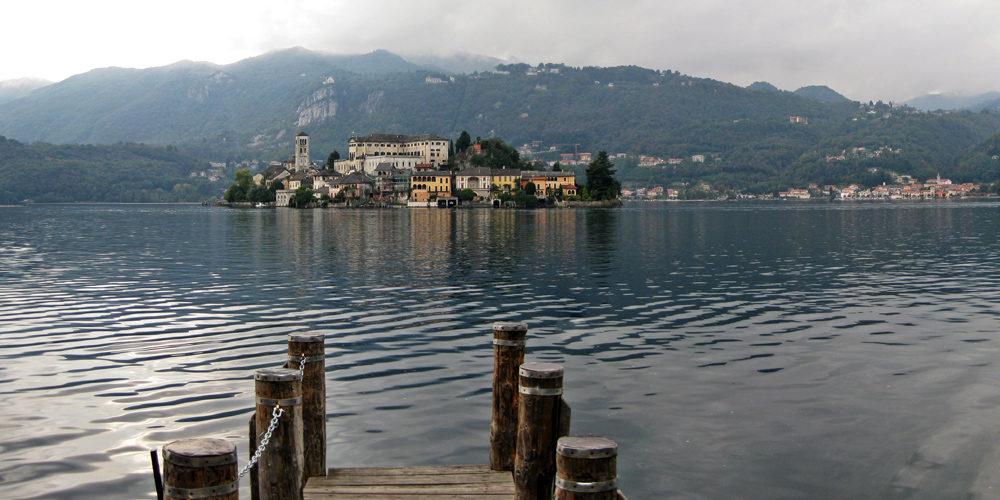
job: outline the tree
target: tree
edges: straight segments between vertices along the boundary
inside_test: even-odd
[[[584,196],[596,200],[613,199],[618,197],[620,193],[620,182],[613,177],[616,172],[613,164],[609,159],[606,151],[601,150],[597,155],[596,159],[589,164],[586,170],[586,182],[584,190]]]
[[[524,191],[527,195],[534,196],[536,193],[537,189],[536,185],[532,182],[529,181],[525,186]]]
[[[518,151],[512,146],[506,143],[503,139],[495,137],[481,141],[482,154],[473,155],[468,161],[472,166],[489,168],[494,169],[525,169],[526,163],[522,160]]]
[[[247,201],[247,194],[254,188],[254,183],[251,175],[249,169],[236,170],[235,177],[236,183],[229,187],[223,197],[226,201],[231,203]]]
[[[235,179],[237,183],[244,191],[248,191],[252,186],[254,182],[249,169],[242,169],[236,171],[235,175]]]
[[[459,191],[458,196],[459,200],[464,202],[471,201],[475,199],[476,195],[475,191],[467,188]]]
[[[456,153],[460,153],[464,152],[467,148],[471,146],[471,137],[467,131],[463,130],[457,140],[454,144]]]
[[[304,186],[299,186],[290,198],[290,206],[298,208],[304,208],[314,200],[314,193],[312,189]]]
[[[340,154],[337,150],[333,150],[335,151],[331,152],[326,162],[325,167],[328,169],[332,169],[335,161],[340,159]]]
[[[558,172],[562,171],[562,170],[560,162],[556,161],[553,165],[552,167],[552,171],[554,172]]]

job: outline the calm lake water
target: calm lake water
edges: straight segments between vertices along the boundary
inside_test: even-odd
[[[621,489],[632,499],[854,499],[865,498],[960,499],[1000,497],[1000,292],[1000,203],[948,201],[905,203],[635,203],[616,210],[231,210],[196,206],[73,205],[0,208],[0,498],[154,498],[148,451],[183,437],[220,437],[236,441],[241,465],[247,460],[246,425],[253,407],[253,372],[283,363],[288,333],[312,331],[327,337],[328,465],[361,466],[487,463],[493,321],[520,321],[529,324],[528,360],[563,363],[574,433],[604,435],[618,442]]]

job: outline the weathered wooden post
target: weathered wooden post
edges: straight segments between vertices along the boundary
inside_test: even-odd
[[[256,414],[252,414],[249,420],[249,447],[248,452],[252,458],[256,452],[258,444],[258,434],[256,426]],[[257,467],[255,463],[248,472],[250,480],[251,500],[259,500],[259,479],[257,473]]]
[[[163,477],[165,485],[164,498],[170,500],[190,499],[239,500],[238,484],[238,467],[235,445],[227,440],[217,439],[186,439],[171,442],[163,447],[164,470]]]
[[[617,444],[613,441],[603,437],[575,436],[558,439],[556,462],[557,466],[556,487],[554,498],[558,500],[619,500],[617,488],[618,483],[616,466]]]
[[[277,423],[265,447],[262,439],[256,446],[264,448],[257,463],[258,489],[261,500],[301,500],[303,484],[302,475],[303,445],[302,402],[302,374],[299,370],[280,368],[258,370],[255,374],[256,398],[256,427],[257,431],[270,429],[273,418],[277,418]]]
[[[326,476],[326,397],[325,374],[325,337],[321,334],[293,334],[289,336],[288,353],[288,368],[295,369],[302,368],[303,426],[303,450],[304,456],[303,485],[308,477]]]
[[[490,469],[497,471],[513,471],[514,467],[517,438],[518,394],[518,367],[524,362],[527,326],[523,323],[498,322],[493,324],[494,365],[493,382],[493,409],[490,430]]]
[[[564,370],[559,364],[530,362],[522,364],[519,370],[519,402],[517,444],[514,476],[516,500],[546,500],[552,497],[552,487],[555,474],[555,450],[558,431]]]

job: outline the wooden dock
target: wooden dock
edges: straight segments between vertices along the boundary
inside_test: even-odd
[[[153,452],[154,474],[158,498],[165,500],[235,500],[239,498],[239,478],[250,472],[250,500],[514,500],[625,500],[617,486],[617,443],[599,436],[569,437],[570,407],[562,398],[564,370],[561,364],[524,362],[526,324],[500,322],[493,325],[494,339],[493,415],[490,427],[490,465],[341,468],[326,469],[326,401],[324,336],[317,334],[294,334],[289,336],[289,356],[282,368],[264,368],[254,372],[256,408],[248,423],[251,459],[242,472],[238,472],[235,444],[222,439],[194,439],[173,441],[164,446],[164,481],[159,481],[159,465]]]
[[[303,492],[303,500],[424,500],[428,499],[467,500],[510,500],[514,498],[515,488],[511,472],[491,471],[487,465],[466,465],[462,466],[432,466],[365,468],[330,468],[327,476],[309,478]]]

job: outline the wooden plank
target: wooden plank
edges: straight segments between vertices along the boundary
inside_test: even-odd
[[[304,497],[307,500],[427,500],[429,497],[422,497],[406,494],[382,494],[378,495],[368,494],[335,494],[310,494]],[[441,500],[513,500],[513,493],[507,493],[505,494],[495,495],[491,494],[485,495],[436,495],[432,499]]]
[[[493,475],[479,474],[445,474],[423,475],[350,475],[337,474],[334,478],[329,476],[316,482],[320,484],[357,485],[395,484],[404,485],[429,484],[487,484],[496,483],[503,484],[512,482],[512,477],[510,473]]]
[[[402,475],[425,474],[444,474],[467,473],[492,474],[501,474],[510,475],[510,473],[499,472],[490,470],[488,466],[482,465],[457,465],[455,466],[424,466],[390,467],[350,468],[333,468],[329,469],[328,475],[344,474],[359,475]]]
[[[486,465],[472,466],[434,466],[331,469],[326,477],[310,477],[303,492],[304,500],[511,500],[515,493],[512,473],[491,471]]]
[[[401,493],[408,492],[424,494],[428,492],[459,493],[501,493],[510,489],[507,484],[501,483],[427,484],[383,484],[349,485],[331,484],[326,484],[307,487],[306,490],[312,490],[333,492],[356,493],[368,491],[377,492],[388,492]]]

